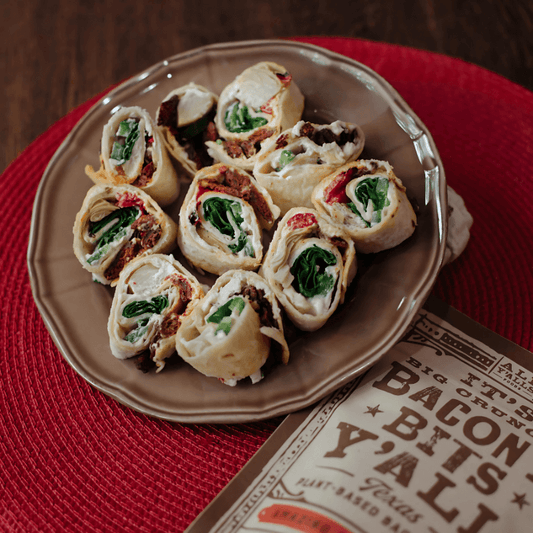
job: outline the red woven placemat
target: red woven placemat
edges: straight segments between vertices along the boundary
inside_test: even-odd
[[[35,141],[3,173],[0,193],[10,230],[0,232],[2,319],[0,325],[1,377],[0,400],[0,531],[183,531],[193,518],[213,499],[277,427],[281,418],[247,425],[187,425],[164,422],[134,412],[93,389],[68,366],[53,343],[33,302],[26,264],[26,250],[33,198],[47,163],[69,131],[98,97],[73,110]],[[441,272],[433,293],[480,323],[528,349],[533,350],[532,319],[533,253],[531,249],[533,228],[533,178],[529,167],[533,160],[533,93],[487,71],[448,57],[400,47],[343,38],[301,38],[363,62],[385,77],[399,92],[432,132],[444,164],[448,182],[464,199],[474,218],[471,241],[463,255]]]

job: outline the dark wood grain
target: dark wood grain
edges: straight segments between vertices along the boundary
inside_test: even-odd
[[[235,2],[189,0],[120,2],[113,0],[33,0],[22,2],[16,1],[0,3],[0,68],[3,78],[3,97],[0,102],[4,134],[0,150],[0,172],[34,139],[68,111],[105,89],[165,58],[196,47],[218,42],[268,38],[323,35],[355,37],[410,46],[458,57],[494,71],[533,91],[533,2],[525,0],[473,0],[373,0],[346,2],[319,0],[291,0],[266,2],[246,0]]]

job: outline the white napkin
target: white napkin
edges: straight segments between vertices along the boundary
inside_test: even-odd
[[[470,229],[473,223],[473,217],[468,211],[462,198],[449,186],[447,187],[448,195],[448,230],[445,254],[444,259],[444,265],[453,261],[463,252],[466,247],[470,237]]]

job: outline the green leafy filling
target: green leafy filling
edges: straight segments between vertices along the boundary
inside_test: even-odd
[[[115,141],[109,158],[116,160],[117,165],[122,165],[131,158],[133,148],[140,134],[139,123],[131,118],[120,123],[115,137],[125,137],[124,144]]]
[[[307,298],[312,298],[316,296],[326,296],[333,289],[335,282],[335,277],[326,273],[326,267],[337,264],[337,259],[333,253],[316,245],[313,245],[302,252],[296,259],[291,267],[290,271],[294,278],[292,285],[295,290]]]
[[[246,232],[240,230],[238,237],[235,233],[235,226],[240,228],[244,221],[242,214],[242,207],[240,203],[226,198],[214,197],[210,197],[203,202],[204,218],[212,224],[219,232],[232,238],[237,238],[237,243],[227,246],[234,255],[244,249],[246,256],[254,257],[254,251]],[[231,224],[232,220],[234,225]]]
[[[97,235],[112,222],[112,224],[98,239],[92,254],[87,258],[87,262],[91,265],[99,260],[108,253],[111,243],[124,237],[127,233],[127,229],[137,218],[140,212],[138,207],[133,206],[129,207],[123,208],[114,211],[102,219],[92,224],[90,231],[91,235]]]
[[[131,331],[128,335],[126,335],[124,339],[125,341],[133,344],[143,337],[147,331],[148,327],[149,318],[145,318],[138,321],[136,328]]]
[[[168,298],[163,295],[159,295],[147,300],[141,300],[132,302],[124,307],[122,314],[125,318],[131,318],[143,315],[137,322],[135,327],[129,334],[125,336],[125,341],[129,342],[133,344],[138,340],[143,337],[147,330],[150,316],[154,314],[161,314],[162,312],[169,304]]]
[[[363,205],[365,211],[367,210],[369,202],[372,202],[374,210],[370,221],[366,220],[352,201],[347,204],[353,212],[363,220],[367,227],[371,227],[374,224],[380,223],[382,218],[382,211],[386,206],[390,205],[390,201],[387,197],[389,182],[387,178],[368,178],[361,181],[354,189],[354,193],[359,202]]]
[[[295,154],[290,150],[282,150],[279,160],[279,165],[275,170],[278,172],[284,168],[286,166],[295,158]]]
[[[125,318],[132,318],[146,313],[153,314],[160,314],[169,304],[168,298],[163,295],[159,295],[147,300],[141,300],[132,302],[124,307],[122,314]]]
[[[237,309],[239,316],[245,306],[245,302],[243,298],[239,297],[234,297],[220,307],[205,320],[209,323],[216,323],[218,326],[215,333],[222,331],[227,335],[230,333],[232,321],[231,317],[233,310]]]
[[[263,117],[252,117],[250,113],[249,108],[245,105],[241,105],[237,102],[226,111],[224,121],[227,129],[233,133],[240,133],[247,132],[264,125],[269,121]]]

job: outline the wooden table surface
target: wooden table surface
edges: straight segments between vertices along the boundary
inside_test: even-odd
[[[0,115],[3,120],[4,139],[0,146],[0,173],[32,141],[71,109],[107,88],[167,57],[201,46],[218,42],[308,36],[335,36],[354,37],[409,46],[458,57],[491,70],[533,91],[533,2],[526,0],[475,0],[462,2],[458,0],[374,0],[343,2],[320,0],[244,0],[231,4],[221,1],[152,0],[148,2],[119,2],[115,0],[30,0],[26,2],[4,0],[0,5],[0,67],[3,77],[3,96],[0,100]]]

